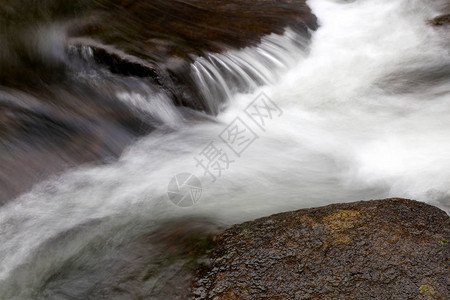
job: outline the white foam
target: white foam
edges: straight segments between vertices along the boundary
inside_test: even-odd
[[[0,208],[0,285],[11,300],[17,295],[13,284],[20,284],[22,296],[40,284],[35,274],[42,278],[93,239],[92,234],[59,249],[47,249],[52,257],[37,261],[31,259],[40,245],[66,231],[91,221],[111,217],[144,218],[151,222],[171,216],[206,215],[228,224],[282,211],[333,203],[392,196],[412,198],[437,205],[449,212],[450,160],[450,78],[425,80],[433,71],[450,65],[450,58],[440,32],[429,26],[426,22],[437,14],[429,2],[405,0],[355,1],[348,3],[324,0],[309,1],[322,26],[314,35],[309,53],[305,58],[304,44],[296,45],[290,35],[269,37],[261,47],[231,52],[198,60],[193,66],[193,73],[211,107],[223,108],[222,103],[227,103],[227,108],[217,117],[218,123],[182,124],[172,133],[155,132],[141,140],[122,156],[119,162],[106,166],[79,169],[37,186],[33,191]],[[196,165],[194,157],[212,141],[225,148],[217,136],[238,116],[245,118],[244,110],[262,91],[283,110],[283,115],[267,124],[266,132],[258,132],[259,138],[213,183]],[[174,206],[166,197],[167,186],[172,176],[184,172],[193,173],[203,181],[203,197],[196,206],[184,209]],[[140,95],[123,94],[121,98],[149,114],[161,116],[163,122],[173,123],[177,115],[172,108]],[[21,282],[14,279],[13,272],[24,263],[30,264]]]

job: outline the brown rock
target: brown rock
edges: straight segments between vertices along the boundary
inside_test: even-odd
[[[256,45],[264,35],[274,32],[281,34],[286,26],[292,26],[306,33],[308,27],[316,28],[316,19],[303,0],[258,0],[252,1],[230,0],[172,0],[110,0],[84,1],[46,1],[42,2],[18,1],[3,1],[0,7],[0,42],[2,49],[0,63],[0,154],[0,205],[26,191],[34,184],[44,180],[51,175],[86,162],[93,163],[108,161],[117,157],[121,151],[139,136],[147,133],[158,125],[157,120],[152,120],[118,100],[112,87],[127,81],[123,79],[105,79],[100,86],[76,81],[71,71],[58,55],[54,57],[41,49],[40,37],[44,32],[36,29],[52,24],[67,30],[69,39],[61,39],[51,47],[63,51],[66,44],[77,46],[91,46],[95,62],[105,65],[114,73],[142,78],[156,94],[164,89],[176,105],[185,106],[210,113],[198,95],[189,76],[189,65],[195,56],[210,51],[217,52],[235,48]]]
[[[211,256],[212,264],[199,271],[194,287],[192,298],[197,299],[450,299],[450,271],[449,267],[450,249],[450,218],[446,213],[433,206],[405,199],[387,199],[382,200],[333,205],[278,214],[232,227],[216,237],[217,247]]]
[[[272,33],[283,33],[285,26],[293,26],[304,30],[317,27],[317,19],[303,0],[283,0],[279,1],[265,0],[244,1],[240,0],[187,0],[183,1],[177,0],[172,1],[162,0],[145,1],[139,0],[101,0],[95,2],[90,8],[95,12],[81,25],[76,25],[72,30],[72,35],[94,38],[106,44],[115,46],[131,55],[158,62],[158,65],[165,64],[174,57],[189,58],[190,54],[201,55],[206,51],[213,52],[219,52],[229,48],[244,47],[257,44],[263,36]]]
[[[309,36],[309,31],[317,28],[317,20],[304,0],[283,0],[279,1],[265,0],[244,1],[240,0],[193,0],[179,1],[155,0],[151,1],[135,0],[99,0],[89,6],[90,13],[81,21],[71,25],[69,44],[91,46],[97,62],[107,65],[111,71],[126,75],[149,76],[171,94],[175,104],[214,114],[218,113],[205,106],[199,92],[192,83],[190,76],[190,64],[196,57],[205,55],[205,53],[216,53],[232,49],[258,45],[263,36],[273,33],[282,34],[288,26],[303,35]],[[88,41],[95,41],[96,45]]]

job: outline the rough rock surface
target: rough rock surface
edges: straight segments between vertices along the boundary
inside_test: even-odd
[[[307,27],[316,28],[316,19],[304,0],[257,0],[251,1],[231,0],[108,0],[50,1],[0,0],[0,166],[0,205],[30,189],[32,185],[69,168],[85,163],[100,163],[114,160],[133,141],[158,126],[158,122],[119,100],[113,87],[121,86],[124,91],[136,88],[135,76],[155,93],[165,91],[176,105],[207,111],[189,75],[191,60],[207,52],[220,52],[228,49],[256,45],[265,34],[282,33],[287,25],[306,33]],[[86,74],[100,70],[102,75],[104,66],[117,76],[105,76],[93,83],[78,80],[79,68]],[[90,47],[96,63],[93,67],[89,62],[69,56],[72,48]]]
[[[450,271],[449,267],[450,247],[450,218],[446,213],[433,206],[405,199],[387,199],[382,200],[333,205],[278,214],[232,227],[216,237],[217,247],[211,255],[212,264],[200,270],[194,285],[192,298],[197,299],[450,299]]]

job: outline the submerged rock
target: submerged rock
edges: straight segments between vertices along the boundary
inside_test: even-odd
[[[405,199],[388,199],[373,201],[330,205],[326,207],[307,209],[279,214],[234,226],[216,237],[217,248],[210,256],[212,263],[199,270],[194,285],[192,298],[197,299],[398,299],[448,299],[450,295],[450,272],[449,268],[450,248],[450,218],[446,213],[433,206]]]

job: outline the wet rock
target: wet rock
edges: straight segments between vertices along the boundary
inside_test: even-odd
[[[63,294],[68,299],[94,299],[99,300],[120,299],[125,300],[148,299],[187,299],[193,279],[195,267],[203,263],[204,256],[216,245],[212,240],[213,234],[217,234],[221,229],[208,220],[196,218],[189,219],[168,220],[157,226],[146,221],[135,223],[136,219],[130,224],[121,224],[114,232],[114,236],[123,233],[123,240],[114,248],[96,246],[89,250],[90,263],[75,259],[60,267],[46,284],[40,288],[41,293],[37,299],[52,299],[57,295]],[[54,247],[61,245],[61,240],[55,240]],[[124,231],[132,226],[133,231]],[[97,238],[94,244],[101,245]],[[71,233],[63,233],[64,238]]]
[[[216,237],[217,248],[210,256],[212,263],[199,270],[194,286],[192,298],[197,299],[448,299],[450,295],[450,272],[449,268],[450,248],[448,242],[450,238],[450,218],[446,213],[433,206],[405,199],[387,199],[382,200],[331,205],[319,208],[307,209],[279,214],[234,226]]]
[[[11,91],[0,93],[0,206],[10,199],[31,188],[35,183],[43,180],[52,175],[87,162],[94,163],[108,162],[118,157],[125,147],[138,137],[152,130],[153,125],[122,103],[111,97],[106,97],[88,90],[82,94],[84,102],[71,93],[64,92],[44,93],[33,95]]]
[[[431,24],[435,26],[440,26],[449,25],[450,23],[450,14],[446,14],[448,15],[444,15],[434,18],[431,22]]]
[[[176,105],[213,114],[199,98],[190,76],[190,64],[195,58],[208,52],[220,52],[229,49],[256,45],[264,35],[283,32],[287,25],[306,34],[317,26],[316,20],[304,0],[258,1],[162,0],[146,1],[140,0],[58,1],[32,2],[20,0],[5,2],[0,8],[0,43],[2,47],[0,58],[0,155],[0,205],[14,197],[29,190],[33,184],[46,179],[51,175],[86,162],[95,163],[107,161],[120,155],[121,151],[140,135],[147,133],[158,125],[155,121],[116,99],[114,88],[120,84],[125,92],[139,85],[132,81],[137,77],[156,95],[163,89]],[[77,81],[76,68],[64,53],[65,47],[91,47],[96,65],[80,68],[79,73],[93,73],[106,66],[116,77],[100,72],[102,78],[95,83]]]
[[[282,33],[287,26],[295,27],[299,30],[316,29],[317,21],[304,0],[283,0],[279,1],[261,0],[252,1],[232,0],[173,1],[159,0],[150,1],[134,0],[101,0],[95,2],[90,8],[92,13],[80,24],[74,24],[71,30],[71,37],[88,37],[99,41],[105,44],[115,46],[128,54],[156,62],[162,67],[167,66],[175,57],[188,59],[193,55],[202,55],[205,51],[212,52],[218,52],[231,48],[238,48],[256,45],[264,35],[272,33]]]
[[[128,55],[122,51],[118,50],[111,46],[107,46],[88,39],[75,39],[70,40],[68,44],[72,51],[69,51],[69,55],[76,55],[80,57],[83,56],[83,51],[87,51],[91,53],[93,59],[98,63],[107,66],[112,73],[120,74],[128,76],[145,77],[150,77],[154,79],[156,83],[160,84],[158,73],[155,66],[151,65],[146,61],[133,56]]]
[[[204,104],[190,77],[190,64],[198,57],[210,53],[219,53],[227,50],[257,45],[263,36],[273,33],[282,34],[287,26],[307,37],[318,26],[316,18],[303,0],[289,0],[275,1],[261,0],[253,1],[231,0],[174,1],[160,0],[151,1],[133,0],[128,1],[116,0],[102,0],[94,3],[90,8],[91,14],[82,21],[70,26],[70,45],[93,45],[88,40],[95,41],[97,45],[93,47],[95,58],[97,62],[107,65],[109,69],[120,74],[151,77],[166,90],[170,91],[175,104],[203,111],[209,114],[217,114],[217,111],[211,111]]]

